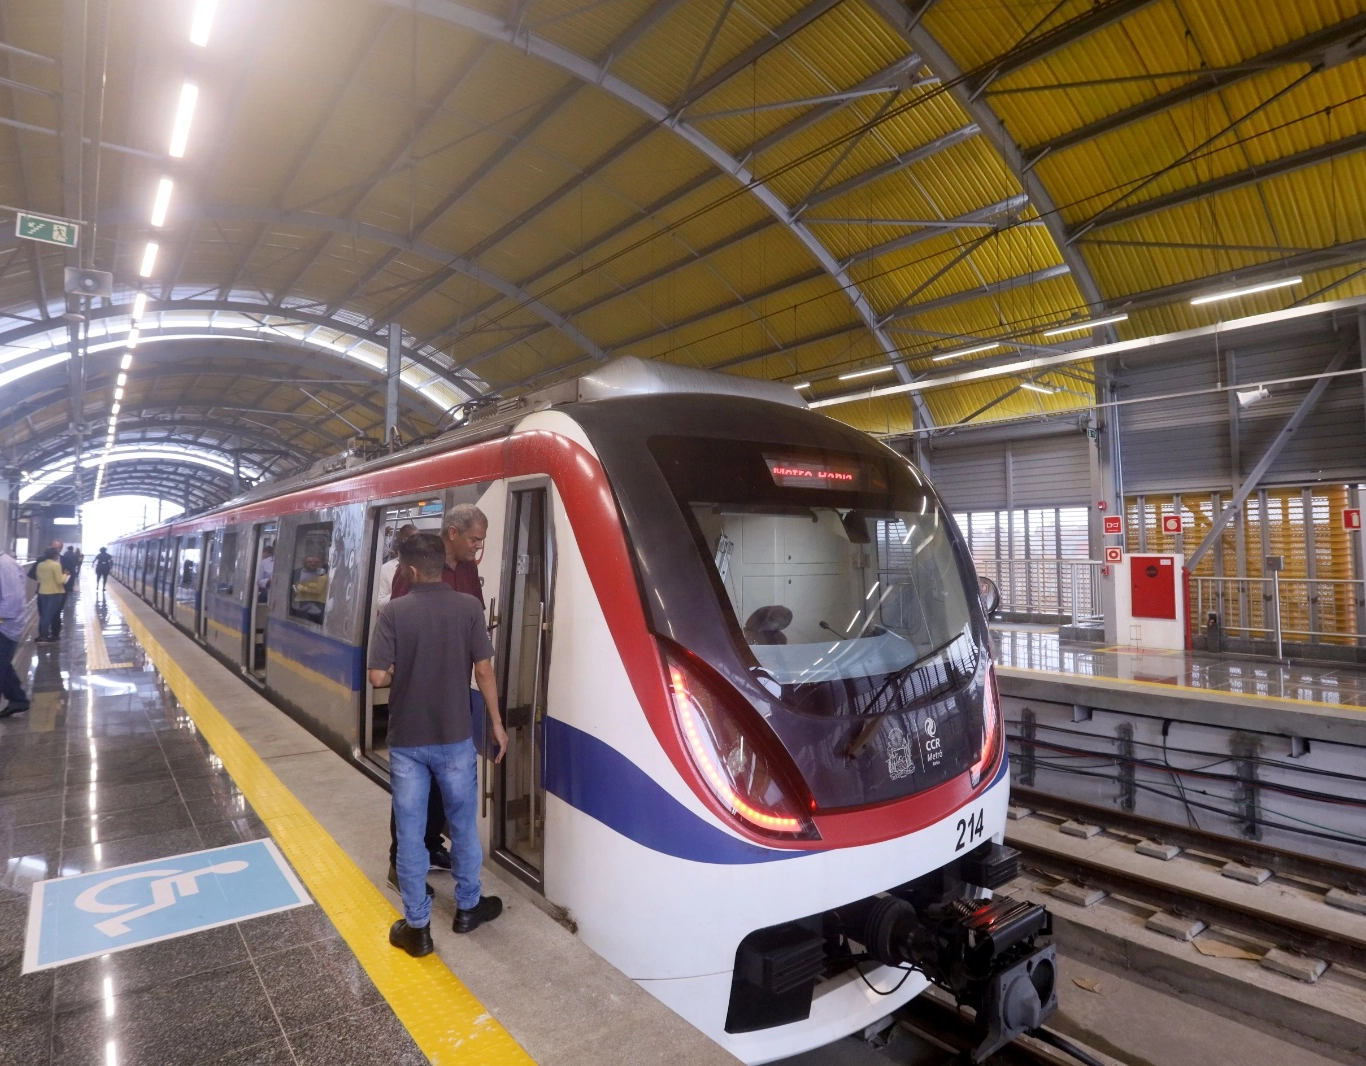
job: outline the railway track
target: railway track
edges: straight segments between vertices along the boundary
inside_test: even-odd
[[[925,1066],[969,1063],[969,1052],[981,1040],[971,1016],[963,1013],[946,994],[931,990],[917,997],[896,1013],[898,1023],[913,1036],[928,1046],[923,1060]],[[1092,1060],[1072,1054],[1050,1045],[1042,1037],[1027,1036],[1016,1039],[989,1057],[984,1066],[1078,1066]],[[1067,1042],[1049,1031],[1051,1038]],[[917,1058],[917,1066],[921,1066],[921,1059]]]
[[[1362,870],[1226,837],[1046,795],[1026,789],[1016,789],[1012,799],[1040,816],[1101,827],[1107,840],[1079,840],[1039,826],[1037,818],[1010,823],[1006,842],[1021,852],[1023,867],[1235,933],[1304,955],[1356,969],[1366,969],[1366,916],[1330,906],[1323,900],[1329,888],[1353,892],[1366,880]],[[1144,857],[1122,844],[1143,839],[1182,847],[1181,859],[1163,860]],[[1274,876],[1261,884],[1242,883],[1221,874],[1224,862],[1262,868]]]

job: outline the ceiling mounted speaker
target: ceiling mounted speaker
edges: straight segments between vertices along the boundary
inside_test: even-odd
[[[66,293],[78,295],[112,297],[113,293],[113,274],[106,271],[66,267],[64,271],[64,288]]]
[[[1236,392],[1237,399],[1241,407],[1247,407],[1268,398],[1270,394],[1265,387],[1259,386],[1257,388],[1249,390],[1240,390]]]

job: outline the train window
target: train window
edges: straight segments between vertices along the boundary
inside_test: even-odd
[[[215,548],[219,553],[215,582],[215,588],[218,593],[229,596],[235,595],[235,577],[237,562],[237,532],[229,531],[222,535],[220,549],[216,544]]]
[[[930,490],[894,469],[894,462],[864,455],[779,453],[750,442],[656,438],[649,443],[685,514],[734,619],[733,631],[757,669],[793,709],[819,715],[878,714],[892,696],[903,697],[901,677],[937,690],[944,677],[960,685],[977,667],[969,591],[962,576],[949,519]]]
[[[294,554],[290,577],[289,613],[292,617],[320,624],[323,620],[330,578],[329,565],[333,523],[304,524],[297,529],[294,542]]]

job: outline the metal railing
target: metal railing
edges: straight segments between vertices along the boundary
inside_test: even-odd
[[[1101,561],[1086,559],[1008,559],[987,557],[974,560],[978,573],[995,581],[1001,590],[1001,612],[1029,616],[1052,617],[1075,624],[1103,622],[1101,591]]]
[[[1359,580],[1274,577],[1252,578],[1191,576],[1191,605],[1194,626],[1202,633],[1207,631],[1209,614],[1217,614],[1225,633],[1253,638],[1275,640],[1280,636],[1316,643],[1327,640],[1336,643],[1361,642],[1366,614],[1366,582]]]

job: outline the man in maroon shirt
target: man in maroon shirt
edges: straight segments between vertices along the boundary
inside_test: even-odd
[[[484,599],[476,561],[482,554],[489,524],[484,513],[472,502],[455,505],[445,516],[441,536],[447,554],[441,577],[443,582],[455,590],[474,596],[483,607]],[[433,787],[429,793],[428,824],[425,838],[431,857],[431,869],[446,870],[451,869],[451,857],[442,840],[445,819],[440,790]],[[398,892],[396,823],[391,812],[391,844],[388,884]],[[398,566],[391,587],[391,599],[396,599],[408,593],[411,587],[406,567]],[[476,736],[481,736],[485,710],[482,694],[471,690],[471,713],[477,725]]]

